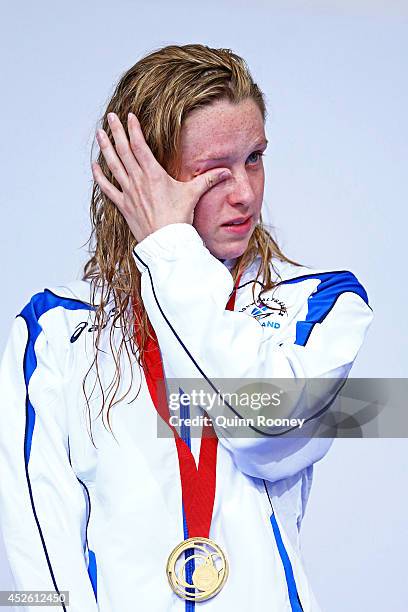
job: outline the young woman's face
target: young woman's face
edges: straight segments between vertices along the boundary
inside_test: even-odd
[[[228,259],[240,256],[246,249],[250,238],[259,219],[262,204],[264,188],[264,171],[261,153],[265,150],[267,143],[261,111],[251,98],[234,105],[227,100],[220,100],[205,107],[196,109],[189,114],[183,124],[181,135],[181,172],[177,178],[183,182],[216,167],[225,167],[231,169],[232,177],[211,188],[200,199],[195,207],[193,224],[211,253],[219,259]],[[243,225],[229,225],[232,221],[247,220]]]

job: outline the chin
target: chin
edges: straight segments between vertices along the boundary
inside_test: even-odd
[[[207,235],[207,236],[200,234],[203,240],[205,245],[212,255],[218,259],[234,259],[241,256],[247,249],[255,228],[254,227],[250,233],[240,239],[235,239],[219,235],[215,236]]]
[[[239,257],[244,253],[248,246],[249,240],[248,240],[243,244],[238,244],[234,245],[232,244],[219,248],[214,248],[208,247],[212,255],[219,259],[233,259]]]

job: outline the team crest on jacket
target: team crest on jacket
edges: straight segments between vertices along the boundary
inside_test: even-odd
[[[255,318],[264,327],[269,327],[279,329],[281,325],[280,321],[272,320],[265,320],[272,316],[276,316],[281,317],[288,316],[287,308],[283,301],[273,297],[266,297],[262,299],[262,303],[253,301],[240,309],[239,312],[245,312]]]

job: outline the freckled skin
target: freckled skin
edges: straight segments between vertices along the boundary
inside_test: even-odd
[[[213,187],[200,198],[194,210],[194,225],[210,252],[219,259],[228,259],[240,256],[246,248],[260,215],[264,189],[264,171],[262,159],[255,151],[263,152],[267,146],[262,115],[256,103],[250,98],[236,105],[224,99],[202,108],[196,109],[189,114],[183,123],[181,135],[181,171],[177,180],[186,181],[212,168],[225,167],[231,169],[232,177]],[[244,235],[235,235],[220,226],[232,219],[252,215],[250,231]],[[208,158],[222,157],[227,159],[212,161]]]

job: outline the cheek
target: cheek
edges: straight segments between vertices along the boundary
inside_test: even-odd
[[[262,170],[256,178],[254,182],[253,189],[257,196],[257,200],[262,200],[263,198],[265,182],[265,177],[264,170],[262,167]]]
[[[204,230],[204,231],[212,226],[219,216],[218,211],[218,205],[217,201],[212,194],[204,194],[197,204],[194,210],[194,219],[193,226],[198,230]]]
[[[254,202],[254,210],[258,215],[261,211],[263,202],[264,190],[264,181],[263,177],[259,177],[256,181],[253,182],[252,187],[255,195]]]

